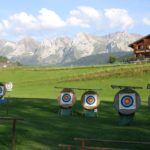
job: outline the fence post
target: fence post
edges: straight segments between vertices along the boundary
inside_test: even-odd
[[[82,143],[81,148],[81,150],[84,150],[84,146],[85,146],[84,140],[83,139],[81,145]]]
[[[71,150],[71,146],[68,146],[68,150]]]
[[[15,150],[16,148],[16,121],[18,120],[14,119],[13,120],[12,133],[12,150]]]

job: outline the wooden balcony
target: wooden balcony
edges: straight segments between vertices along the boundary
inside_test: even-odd
[[[142,50],[144,49],[140,49],[138,50],[134,50],[135,53],[150,53],[150,49],[146,49]]]

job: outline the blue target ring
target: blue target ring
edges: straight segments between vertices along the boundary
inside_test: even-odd
[[[121,101],[122,106],[129,108],[130,107],[133,105],[134,101],[133,97],[129,95],[125,95],[127,96],[123,96],[121,100]]]
[[[3,91],[3,89],[0,85],[0,93],[4,92]]]
[[[86,103],[90,105],[94,104],[95,102],[96,101],[94,96],[88,96],[86,99]]]
[[[66,93],[62,96],[62,101],[64,102],[68,102],[72,99],[71,98],[70,94]]]

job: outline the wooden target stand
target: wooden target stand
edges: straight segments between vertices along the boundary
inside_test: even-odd
[[[6,93],[7,92],[11,92],[13,88],[13,86],[12,82],[4,83],[0,82],[0,104],[6,104],[6,115],[8,115],[8,111],[9,107],[8,109],[9,100],[4,98],[4,97]],[[9,99],[9,94],[8,97]]]
[[[84,110],[83,111],[83,115],[86,117],[97,117],[98,115],[98,109],[97,109],[100,103],[100,98],[98,93],[94,91],[100,90],[102,89],[86,89],[86,90],[81,97],[81,103]]]
[[[94,91],[102,90],[100,89],[91,89],[75,88],[68,88],[60,87],[56,87],[54,88],[59,88],[64,89],[60,92],[60,96],[57,99],[60,107],[59,112],[60,115],[65,116],[69,116],[73,114],[73,112],[72,108],[76,101],[76,99],[75,94],[73,90],[83,90],[85,91],[81,97],[81,103],[84,110],[83,111],[83,115],[87,117],[97,117],[98,112],[97,107],[98,107],[100,103],[100,99],[98,93]],[[65,96],[66,96],[70,97],[71,101],[67,100],[69,98],[66,98],[66,103],[65,100]]]
[[[148,97],[148,105],[150,108],[150,94]],[[150,90],[150,84],[147,84],[147,89]]]
[[[69,116],[73,115],[73,110],[72,108],[76,101],[76,97],[74,92],[72,88],[63,88],[63,89],[60,93],[59,97],[57,98],[59,106],[59,115],[64,116]],[[57,88],[61,88],[59,87],[54,87]]]
[[[117,92],[114,98],[114,104],[115,108],[118,112],[119,116],[119,125],[128,125],[133,121],[135,114],[135,113],[139,108],[141,104],[141,100],[140,95],[134,90],[137,89],[142,89],[142,87],[126,86],[111,85],[111,86],[113,89],[118,88],[120,89],[119,92]]]
[[[8,100],[4,98],[5,95],[7,90],[4,83],[0,83],[0,105],[6,104],[6,113],[8,116]]]

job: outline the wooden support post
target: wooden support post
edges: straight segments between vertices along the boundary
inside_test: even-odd
[[[68,146],[68,150],[71,150],[71,146]]]
[[[81,145],[81,150],[84,150],[85,143],[83,139]]]
[[[16,121],[18,120],[14,119],[13,119],[12,132],[12,148],[10,149],[15,150],[16,148]]]
[[[16,126],[17,120],[25,120],[21,118],[5,117],[0,117],[0,120],[8,121],[11,120],[12,122],[12,137],[11,150],[16,150]]]

